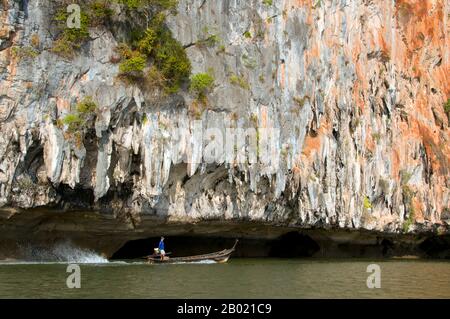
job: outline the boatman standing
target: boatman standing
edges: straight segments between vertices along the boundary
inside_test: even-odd
[[[164,241],[164,237],[161,237],[161,239],[159,243],[159,247],[158,248],[161,256],[161,260],[164,260],[165,252]]]

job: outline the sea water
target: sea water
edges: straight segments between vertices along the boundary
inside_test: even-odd
[[[0,298],[351,298],[450,298],[450,261],[439,260],[365,259],[284,259],[262,258],[231,258],[225,265],[212,262],[149,265],[141,260],[129,260],[109,261],[93,252],[74,248],[60,247],[49,252],[41,252],[39,260],[15,261],[0,261]],[[73,275],[67,270],[70,264],[79,264],[80,288],[68,288],[67,283],[68,276]],[[369,288],[368,281],[371,274],[369,265],[379,265],[380,288]]]

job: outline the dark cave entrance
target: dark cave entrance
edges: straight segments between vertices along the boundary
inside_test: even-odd
[[[320,249],[318,244],[308,236],[295,232],[289,232],[275,239],[255,239],[239,238],[239,242],[232,257],[264,257],[289,258],[310,257]],[[208,253],[232,247],[236,238],[209,237],[199,236],[165,236],[165,242],[166,252],[171,252],[173,256],[185,256]],[[151,237],[144,239],[132,240],[127,242],[117,251],[113,254],[112,259],[136,259],[151,254],[154,248],[158,246],[160,237]]]
[[[268,256],[271,257],[291,258],[300,257],[310,257],[314,254],[320,250],[320,246],[313,239],[307,235],[301,234],[297,232],[290,232],[281,236],[277,239],[272,241],[270,246],[270,250]]]
[[[419,247],[428,257],[450,259],[450,235],[433,236],[428,238],[421,243]]]

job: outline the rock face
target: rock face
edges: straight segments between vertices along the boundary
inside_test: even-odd
[[[129,233],[143,228],[142,220],[150,216],[167,222],[190,223],[208,220],[258,222],[274,225],[307,228],[313,227],[363,229],[389,233],[447,231],[450,222],[449,201],[449,162],[450,154],[449,115],[443,108],[449,97],[449,7],[441,0],[343,1],[283,0],[273,2],[229,0],[218,1],[180,0],[177,15],[168,15],[166,22],[175,37],[186,49],[194,73],[207,72],[214,74],[215,85],[208,97],[207,107],[200,108],[187,88],[168,96],[152,88],[126,83],[118,79],[119,68],[112,58],[119,42],[123,41],[126,18],[122,6],[114,5],[113,27],[101,26],[89,28],[89,39],[69,61],[50,51],[55,39],[51,23],[54,19],[51,1],[22,1],[2,0],[0,20],[0,204],[10,219],[22,209],[39,208],[92,210],[111,215],[128,225]],[[270,157],[280,159],[275,163],[239,163],[218,158],[207,162],[205,143],[192,137],[200,125],[200,132],[214,128],[225,138],[226,128],[272,128],[280,133]],[[78,143],[67,137],[66,128],[55,123],[73,110],[73,104],[90,95],[98,105],[95,122]],[[37,48],[31,56],[14,55],[14,47],[25,48],[33,45]],[[239,138],[231,143],[231,149],[240,153]],[[175,136],[174,131],[181,128],[192,135]],[[33,214],[33,210],[24,210],[20,215]],[[215,40],[204,46],[205,39]]]

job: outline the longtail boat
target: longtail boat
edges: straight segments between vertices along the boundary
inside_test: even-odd
[[[224,263],[227,262],[231,255],[233,253],[238,242],[237,238],[232,248],[223,250],[216,252],[205,254],[192,256],[178,257],[170,257],[166,256],[162,260],[160,255],[152,255],[147,257],[147,259],[150,264],[159,263],[170,263],[191,262],[208,261],[212,261],[220,263]]]

